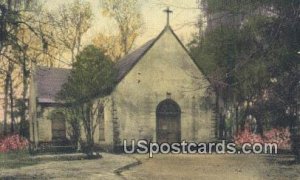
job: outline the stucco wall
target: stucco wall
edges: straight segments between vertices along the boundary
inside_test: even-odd
[[[53,106],[54,107],[44,107],[38,106],[38,112],[41,113],[40,117],[37,118],[38,134],[38,141],[41,142],[51,142],[52,140],[52,113],[54,112],[58,112],[62,111],[62,108]],[[94,134],[94,140],[96,144],[99,144],[99,126],[96,126]],[[66,138],[69,139],[70,139],[71,127],[67,120],[66,121]],[[81,125],[81,138],[84,142],[86,138],[85,134],[84,127],[85,126]]]
[[[52,140],[52,136],[51,127],[52,129],[51,119],[49,117],[50,112],[54,109],[52,108],[45,108],[43,113],[42,116],[37,118],[38,128],[38,137],[39,141],[48,142]]]
[[[38,140],[41,142],[51,142],[52,140],[52,126],[51,113],[54,111],[58,111],[61,109],[58,107],[42,107],[40,104],[38,107],[38,114],[41,114],[37,117],[38,135]],[[68,125],[66,122],[66,129],[68,129]],[[68,139],[68,132],[67,132],[66,135]]]
[[[114,118],[118,123],[118,135],[121,142],[125,139],[129,140],[134,139],[146,139],[156,141],[156,109],[158,104],[167,98],[166,93],[171,93],[170,98],[177,102],[181,109],[181,140],[203,142],[210,141],[215,139],[215,124],[214,115],[211,109],[203,108],[203,97],[207,96],[206,89],[209,83],[175,37],[170,30],[166,30],[160,38],[124,78],[116,87],[111,96],[106,97],[104,103],[105,141],[99,141],[99,134],[97,129],[94,137],[95,143],[106,146],[113,146],[114,136]],[[38,119],[38,141],[51,141],[52,137],[50,115],[53,110],[58,108],[49,107],[45,107],[42,114]],[[211,94],[212,100],[215,96]]]
[[[104,133],[105,139],[104,141],[100,141],[100,145],[111,146],[113,146],[113,134],[112,113],[113,109],[112,108],[112,103],[110,95],[109,97],[106,97],[104,101]]]
[[[206,89],[209,83],[177,40],[170,30],[167,30],[152,47],[124,78],[117,86],[112,95],[116,106],[115,111],[120,128],[120,140],[127,139],[127,140],[136,139],[147,139],[156,141],[156,108],[159,103],[166,99],[166,92],[171,93],[171,98],[178,103],[181,109],[181,139],[189,141],[210,141],[214,139],[215,133],[215,124],[212,111],[201,108],[202,99],[205,95]]]
[[[35,73],[32,73],[30,77],[29,94],[29,128],[30,140],[31,142],[35,142],[36,139],[38,134],[36,133],[38,132],[34,130],[37,128],[35,121],[36,123],[36,117],[37,109],[36,111],[37,106],[37,102],[36,100],[37,96],[36,92],[37,87],[36,82]],[[33,69],[33,72],[35,72],[35,69]]]

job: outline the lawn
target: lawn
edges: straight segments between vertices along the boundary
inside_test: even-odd
[[[218,155],[186,155],[182,154],[178,155],[157,155],[153,158],[148,159],[148,156],[138,155],[127,156],[102,153],[103,158],[95,160],[88,160],[84,159],[78,160],[79,154],[65,154],[32,156],[26,151],[13,152],[0,154],[0,179],[12,179],[16,178],[22,179],[26,178],[30,179],[35,178],[39,179],[58,178],[87,179],[91,178],[98,179],[120,179],[124,178],[131,179],[160,179],[164,180],[173,179],[232,179],[279,179],[277,180],[290,179],[295,180],[300,179],[300,164],[296,164],[292,163],[294,158],[292,155]],[[142,163],[140,165],[121,172],[121,176],[114,173],[114,170],[135,162],[138,158]]]
[[[122,179],[118,174],[114,173],[114,169],[115,170],[132,163],[136,163],[136,159],[127,156],[117,155],[106,153],[100,153],[104,158],[90,160],[86,159],[77,160],[78,156],[82,156],[80,153],[72,154],[46,154],[30,157],[28,153],[24,152],[19,153],[1,154],[1,158],[0,179],[50,179],[54,178],[65,179],[99,179],[103,180]],[[31,159],[39,159],[39,161],[33,160]]]
[[[180,179],[197,180],[201,179],[208,180],[300,180],[300,164],[293,163],[294,156],[290,155],[266,155],[244,154],[238,154],[234,155],[226,154],[222,155],[218,154],[196,154],[192,155],[184,154],[157,154],[152,159],[144,155],[133,155],[141,161],[141,165],[128,169],[120,174],[126,179],[135,180],[160,179],[158,180]]]
[[[9,168],[9,169],[13,168],[17,168],[25,166],[29,166],[34,165],[40,162],[39,160],[34,159],[30,158],[30,154],[29,153],[27,150],[23,150],[21,151],[17,151],[5,153],[0,153],[0,169],[5,169]]]

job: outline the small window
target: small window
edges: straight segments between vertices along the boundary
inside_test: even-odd
[[[99,130],[99,140],[101,141],[105,141],[105,128],[104,113],[104,106],[102,105],[100,105],[98,109],[98,114]]]

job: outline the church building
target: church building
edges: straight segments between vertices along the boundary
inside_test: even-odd
[[[202,72],[172,29],[168,23],[159,35],[146,43],[139,48],[122,58],[116,65],[118,72],[118,83],[110,95],[102,99],[104,103],[98,108],[101,113],[101,117],[99,117],[99,123],[94,134],[94,140],[97,145],[110,149],[116,146],[121,146],[125,139],[128,141],[141,139],[148,140],[152,142],[179,142],[184,140],[188,142],[208,142],[216,140],[216,116],[214,112],[216,99],[214,91],[210,89],[210,82]],[[44,143],[49,143],[64,139],[66,143],[70,137],[68,133],[70,128],[66,119],[59,109],[64,107],[64,104],[55,98],[62,86],[68,80],[69,69],[37,67],[32,76],[32,81],[30,89],[30,140],[38,146]]]

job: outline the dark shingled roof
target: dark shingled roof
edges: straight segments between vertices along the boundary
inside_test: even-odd
[[[117,79],[119,83],[126,75],[135,65],[143,56],[162,35],[166,30],[171,30],[171,31],[178,40],[181,43],[178,38],[175,34],[170,26],[166,26],[157,37],[150,40],[144,44],[139,48],[127,55],[121,59],[120,59],[116,65],[116,67],[118,71],[118,75]]]
[[[37,67],[36,69],[36,73],[37,93],[37,97],[39,102],[44,103],[53,103],[57,102],[55,100],[56,96],[61,89],[63,84],[67,82],[69,74],[70,74],[70,69],[58,68]]]
[[[57,94],[58,94],[61,89],[63,84],[67,82],[69,74],[70,74],[70,69],[60,68],[56,68],[38,67],[36,70],[37,92],[38,101],[41,103],[55,103],[56,101],[55,99]],[[155,41],[155,39],[152,39],[131,53],[122,58],[116,65],[116,67],[118,71],[118,75],[117,80],[120,81],[130,70],[153,44]]]
[[[119,81],[123,78],[138,61],[148,50],[154,43],[156,39],[156,38],[153,39],[147,42],[139,48],[134,51],[131,53],[127,55],[121,59],[120,59],[116,65],[116,67],[118,71],[118,75],[117,80]]]
[[[37,95],[39,102],[44,103],[56,103],[55,99],[57,94],[61,89],[63,84],[67,82],[70,73],[70,69],[57,68],[53,68],[39,67],[36,72],[37,88]],[[135,65],[152,46],[161,36],[168,28],[173,34],[178,41],[186,51],[189,54],[187,50],[173,31],[170,26],[166,26],[164,30],[155,38],[147,42],[139,48],[124,57],[116,63],[116,68],[118,71],[118,75],[117,79],[119,83],[126,75]],[[193,61],[195,60],[190,56]],[[200,67],[197,68],[201,70]]]
[[[37,93],[38,101],[42,103],[55,103],[56,101],[55,99],[57,94],[61,89],[63,84],[67,82],[69,74],[70,74],[70,69],[60,68],[37,67],[36,72],[37,89]],[[118,75],[117,80],[120,81],[130,70],[138,61],[150,47],[154,44],[155,40],[156,39],[152,39],[131,53],[122,58],[116,65],[116,67],[118,71]]]

